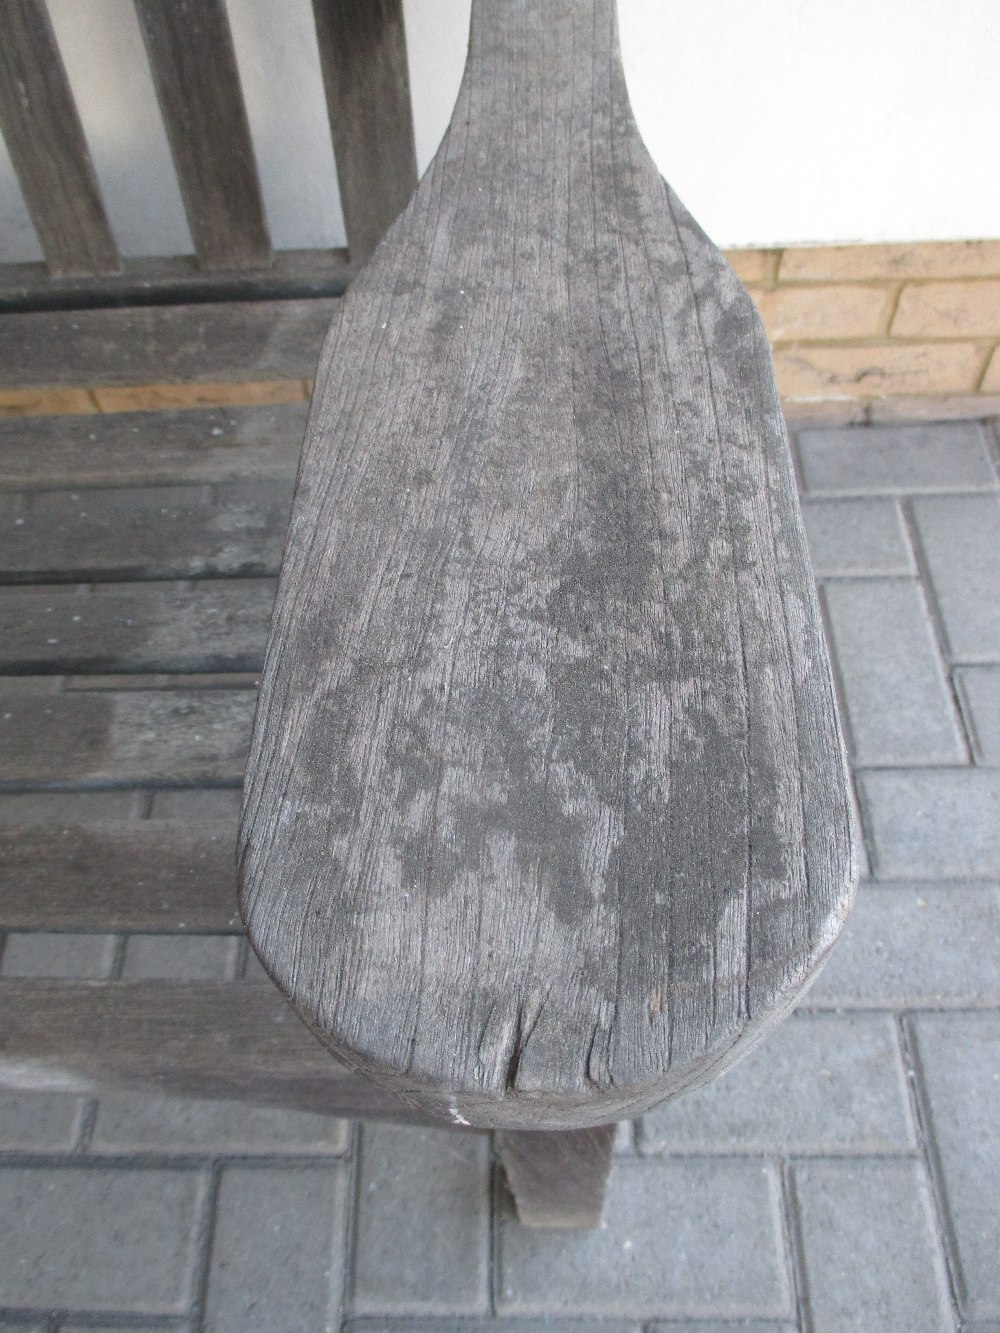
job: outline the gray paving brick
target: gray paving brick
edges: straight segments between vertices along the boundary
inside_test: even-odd
[[[611,1171],[602,1227],[589,1232],[533,1231],[518,1224],[507,1201],[499,1220],[497,1309],[501,1314],[601,1314],[639,1318],[658,1316],[748,1316],[789,1318],[791,1299],[784,1258],[777,1177],[770,1167],[755,1161],[690,1158],[675,1160],[616,1160]]]
[[[832,635],[832,646],[842,686],[848,734],[854,760],[858,765],[892,765],[966,762],[967,756],[949,685],[937,650],[925,603],[917,581],[872,579],[863,581],[835,581],[823,589]]]
[[[457,1135],[450,1131],[365,1123],[362,1131],[355,1241],[354,1276],[351,1302],[353,1313],[392,1314],[480,1314],[488,1307],[489,1143],[480,1135]]]
[[[0,1151],[71,1151],[78,1141],[83,1113],[87,1103],[81,1099],[42,1093],[18,1093],[0,1092]]]
[[[122,1094],[103,1098],[99,1105],[92,1137],[93,1152],[126,1153],[150,1151],[171,1153],[251,1154],[255,1153],[333,1155],[346,1153],[349,1146],[349,1122],[339,1118],[237,1102],[157,1098]]]
[[[915,573],[915,565],[898,504],[894,499],[857,499],[819,500],[803,502],[802,509],[813,568],[816,576],[906,575]]]
[[[997,1184],[1000,1179],[1000,1013],[987,1013],[953,1015],[921,1014],[913,1020],[918,1064],[932,1133],[941,1165],[946,1203],[956,1241],[963,1311],[971,1316],[1000,1318],[1000,1264],[997,1259],[1000,1212]]]
[[[803,482],[807,491],[814,494],[835,493],[950,491],[995,488],[997,480],[982,427],[977,423],[950,423],[921,426],[912,425],[800,431],[797,436]]]
[[[887,1015],[798,1015],[781,1025],[755,1050],[717,1080],[644,1116],[639,1143],[643,1152],[857,1153],[908,1150],[914,1143],[903,1069],[892,1020]]]
[[[393,1319],[363,1318],[348,1320],[344,1327],[345,1333],[641,1333],[638,1323],[601,1319],[596,1321],[588,1320],[565,1323],[545,1317],[541,1319],[453,1319]],[[736,1329],[729,1325],[730,1333],[736,1333]],[[700,1323],[698,1329],[704,1329]]]
[[[823,1333],[942,1333],[953,1330],[943,1262],[936,1243],[931,1204],[921,1165],[913,1160],[801,1163],[794,1168],[794,1184],[804,1259],[806,1295],[814,1329]]]
[[[1000,497],[984,496],[931,496],[913,502],[913,512],[919,539],[926,560],[952,659],[964,663],[1000,661]]]
[[[283,1329],[323,1332],[334,1328],[341,1295],[343,1255],[346,1232],[346,1173],[343,1167],[310,1165],[306,1167],[228,1167],[223,1171],[212,1248],[203,1333],[273,1333]]]
[[[109,976],[114,960],[118,937],[101,934],[43,932],[8,932],[0,959],[0,977],[55,977],[85,979],[103,979]]]
[[[1000,893],[994,884],[873,884],[863,885],[843,933],[818,978],[804,998],[805,1007],[895,1007],[1000,1005],[1000,954],[994,946],[1000,935]]]
[[[94,1325],[89,1323],[85,1325],[75,1323],[58,1325],[57,1333],[156,1333],[161,1330],[165,1333],[191,1333],[191,1326],[187,1324],[179,1325],[172,1320],[169,1324],[153,1324],[145,1323],[141,1326],[135,1325]]]
[[[991,769],[922,770],[865,772],[857,775],[875,876],[888,879],[994,878],[1000,875],[1000,771]]]
[[[125,1314],[185,1314],[192,1299],[194,1247],[203,1205],[204,1181],[199,1172],[79,1167],[0,1169],[0,1305],[12,1309],[62,1308],[80,1312],[113,1310]]]
[[[365,1318],[349,1320],[344,1327],[344,1333],[642,1333],[639,1323],[609,1319],[559,1320],[544,1316],[537,1319],[523,1318],[434,1320],[418,1319],[393,1319],[389,1320]],[[644,1325],[645,1333],[795,1333],[796,1327],[794,1323],[742,1319],[718,1321],[693,1320],[660,1322]]]
[[[230,935],[220,936],[202,935],[178,936],[174,935],[138,934],[127,937],[122,972],[123,979],[224,980],[234,979],[236,967],[242,956],[240,937]]]
[[[223,821],[232,820],[235,847],[236,823],[239,815],[241,792],[237,789],[215,789],[194,788],[158,791],[153,794],[150,807],[150,817],[156,819],[173,819],[207,821],[218,820]]]
[[[750,1319],[742,1320],[708,1321],[700,1320],[694,1321],[680,1321],[658,1322],[646,1326],[646,1333],[797,1333],[797,1325],[791,1322]]]
[[[4,1321],[0,1321],[0,1333],[48,1333],[48,1325],[44,1323],[23,1323],[19,1322],[16,1324]],[[62,1328],[57,1333],[63,1333]],[[72,1333],[68,1329],[66,1333]]]
[[[1000,667],[963,667],[955,672],[956,685],[976,762],[991,765],[1000,765]],[[996,594],[1000,598],[1000,586]]]

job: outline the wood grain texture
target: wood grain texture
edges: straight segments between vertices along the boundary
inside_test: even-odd
[[[217,821],[150,820],[138,822],[115,820],[94,824],[39,822],[0,828],[0,929],[36,930],[143,931],[178,933],[243,932],[236,908],[234,851],[236,824]]]
[[[11,981],[0,979],[0,1088],[10,1091],[48,1091],[80,1094],[132,1090],[153,1094],[242,1100],[323,1113],[422,1122],[427,1118],[351,1072],[314,1041],[278,993],[270,986],[247,983]]]
[[[615,1125],[607,1125],[582,1130],[544,1131],[501,1131],[496,1134],[496,1145],[516,1204],[519,1221],[530,1227],[581,1229],[600,1226],[605,1187],[611,1164]]]
[[[13,492],[0,496],[0,564],[6,582],[37,582],[187,578],[273,575],[278,571],[292,488],[290,481],[226,481],[213,486],[112,487],[79,493],[64,490]]]
[[[151,486],[246,479],[295,479],[306,418],[305,403],[278,406],[177,409],[161,412],[126,412],[103,415],[36,416],[0,420],[0,485],[11,489]]]
[[[60,694],[8,691],[8,681],[0,681],[0,788],[35,789],[137,784],[164,785],[235,784],[243,773],[255,701],[253,689],[103,690]]]
[[[341,298],[312,300],[245,302],[157,307],[15,314],[0,319],[0,386],[144,384],[171,382],[212,383],[231,380],[260,381],[313,376],[321,342]]]
[[[351,259],[356,265],[365,262],[386,231],[408,202],[417,181],[415,149],[401,0],[312,0],[324,86],[334,140],[337,173]]]
[[[654,168],[635,130],[618,57],[613,0],[484,0],[474,6],[471,54],[450,130],[415,196],[344,300],[323,351],[279,588],[246,784],[241,848],[242,910],[259,956],[313,1031],[346,1060],[446,1122],[515,1129],[588,1127],[637,1113],[712,1076],[746,1051],[792,1004],[841,929],[855,886],[844,750],[766,336],[745,290]]]
[[[224,0],[135,0],[137,12],[192,238],[200,265],[206,269],[235,269],[268,266],[272,259],[254,155]]]
[[[50,585],[0,589],[0,675],[40,673],[219,672],[255,672],[261,667],[274,594],[273,580],[243,579],[198,581],[192,584],[160,583],[73,585]]]
[[[120,270],[120,259],[104,209],[92,161],[44,0],[6,0],[2,8],[3,38],[0,42],[0,126],[50,273],[54,276],[112,274]]]
[[[119,275],[51,277],[39,263],[0,264],[0,314],[44,310],[64,310],[174,303],[184,300],[196,303],[259,300],[277,300],[341,296],[353,274],[345,249],[323,250],[288,250],[276,252],[268,269],[205,271],[193,255],[123,259]]]

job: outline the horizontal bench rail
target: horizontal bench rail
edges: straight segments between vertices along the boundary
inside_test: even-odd
[[[88,982],[0,979],[0,1088],[9,1091],[39,1090],[79,1095],[118,1090],[249,1101],[320,1113],[424,1123],[427,1118],[332,1059],[271,985],[245,982]]]
[[[195,384],[225,381],[263,381],[309,377],[314,374],[320,346],[340,302],[335,298],[324,299],[118,309],[23,313],[0,318],[0,387],[137,385],[174,383]]]

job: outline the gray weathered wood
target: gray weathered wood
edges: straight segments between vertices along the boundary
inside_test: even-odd
[[[306,418],[306,404],[295,403],[277,406],[130,412],[91,415],[31,416],[0,419],[0,485],[12,489],[79,489],[83,487],[140,486],[249,479],[295,479]]]
[[[243,771],[255,700],[253,689],[98,690],[63,694],[11,690],[10,681],[0,680],[0,784],[9,789],[140,784],[238,784]]]
[[[186,300],[201,303],[246,300],[283,300],[342,295],[353,273],[345,249],[279,251],[268,269],[208,271],[201,268],[195,255],[124,259],[118,275],[51,277],[41,263],[0,264],[0,313],[113,306],[145,305]]]
[[[44,0],[5,0],[2,12],[3,32],[0,44],[0,127],[51,275],[113,274],[120,270],[120,260],[104,209],[94,168]]]
[[[235,823],[150,820],[138,822],[113,821],[96,824],[41,822],[0,828],[0,929],[242,933],[236,906],[234,853],[236,833]]]
[[[325,93],[333,132],[339,187],[352,263],[363,263],[409,200],[416,185],[416,162],[401,0],[312,0]]]
[[[286,481],[232,481],[210,486],[192,486],[94,489],[84,492],[60,491],[11,492],[0,497],[0,564],[7,582],[84,581],[90,579],[160,579],[229,576],[265,576],[277,573],[292,488]]]
[[[766,336],[746,291],[653,167],[634,127],[616,47],[614,0],[476,0],[470,57],[450,130],[409,206],[344,299],[322,356],[262,683],[242,823],[242,910],[256,948],[303,1018],[332,1049],[446,1122],[517,1129],[599,1126],[699,1084],[740,1056],[788,1010],[840,932],[856,883],[842,739]]]
[[[274,593],[272,580],[244,579],[200,580],[192,584],[154,583],[59,585],[0,588],[0,674],[104,672],[254,672],[261,666]]]
[[[272,259],[254,155],[224,0],[207,0],[179,4],[174,0],[136,0],[136,8],[198,261],[205,269],[234,269],[267,266]]]
[[[314,300],[209,304],[161,307],[29,313],[5,316],[0,322],[0,386],[154,384],[172,382],[260,381],[312,377],[322,340],[341,298]]]
[[[11,1091],[39,1091],[85,1094],[125,1090],[181,1096],[238,1099],[317,1112],[421,1122],[427,1118],[351,1072],[314,1041],[272,986],[246,983],[94,982],[0,980],[0,1088]]]
[[[605,1187],[611,1164],[615,1125],[606,1125],[581,1130],[547,1131],[501,1131],[496,1134],[496,1145],[515,1199],[519,1220],[527,1226],[545,1228],[592,1228],[600,1225]]]
[[[172,382],[260,381],[312,377],[322,340],[340,298],[295,301],[211,303],[201,305],[29,313],[5,316],[0,322],[0,386],[154,384]]]

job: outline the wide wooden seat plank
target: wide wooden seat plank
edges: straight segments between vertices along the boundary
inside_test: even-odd
[[[236,907],[233,853],[235,830],[233,823],[216,820],[191,821],[167,820],[128,821],[111,819],[89,824],[39,820],[0,828],[0,930],[150,931],[168,933],[243,933]]]
[[[323,350],[279,589],[247,777],[241,851],[242,910],[260,959],[313,1031],[354,1067],[446,1123],[516,1129],[585,1127],[633,1114],[722,1070],[785,1012],[834,942],[855,883],[842,740],[766,337],[745,290],[654,168],[632,121],[617,49],[613,0],[478,0],[466,73],[450,130],[413,200],[343,301]]]
[[[8,583],[100,580],[175,579],[221,576],[260,576],[276,574],[281,556],[281,539],[291,497],[291,482],[281,480],[232,480],[212,485],[90,488],[87,492],[61,489],[9,492],[0,499],[0,561]]]
[[[274,595],[273,580],[239,578],[228,580],[203,579],[191,583],[155,582],[101,583],[90,585],[36,585],[0,588],[0,674],[96,672],[243,672],[260,670]]]
[[[0,790],[142,785],[238,785],[245,764],[255,700],[251,689],[98,689],[55,694],[41,691],[48,682],[23,679],[0,683]],[[9,684],[39,686],[41,690],[3,688]]]
[[[28,490],[43,477],[46,488],[120,487],[219,481],[256,478],[295,479],[306,415],[306,405],[297,403],[276,406],[129,412],[90,415],[40,416],[0,419],[0,485]]]

